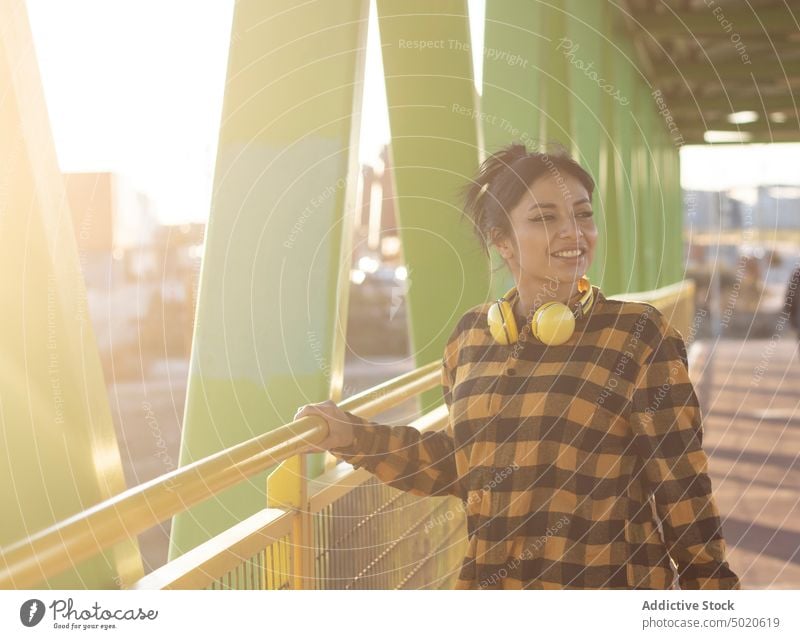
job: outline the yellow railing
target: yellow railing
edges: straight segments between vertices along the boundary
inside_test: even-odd
[[[120,542],[131,538],[233,485],[286,460],[300,466],[298,452],[308,444],[320,443],[327,435],[327,424],[323,419],[312,416],[303,418],[135,487],[15,544],[4,548],[0,554],[0,588],[30,588]],[[352,397],[340,404],[341,408],[369,418],[440,384],[440,362],[437,361]],[[304,515],[292,516],[291,532],[286,530],[287,511],[268,508],[230,530],[249,529],[252,538],[279,539],[302,528],[294,520]],[[274,482],[268,505],[282,503],[298,510],[300,505],[287,498],[289,482]],[[277,474],[300,481],[300,475],[288,467],[279,467],[270,476]],[[303,567],[302,560],[295,551],[293,558]],[[309,534],[304,530],[301,539]]]
[[[607,296],[611,299],[646,302],[653,305],[661,311],[672,325],[678,330],[686,340],[691,341],[692,328],[696,329],[694,316],[695,308],[695,284],[693,280],[687,279],[671,285],[648,291]]]
[[[264,509],[131,584],[119,584],[124,588],[151,589],[181,588],[294,589],[326,588],[417,588],[448,587],[458,571],[466,540],[463,511],[456,497],[419,498],[382,484],[366,471],[341,464],[310,481],[305,473],[304,456],[296,454],[308,443],[317,444],[327,436],[327,424],[319,417],[306,417],[129,490],[15,544],[0,552],[0,588],[31,588],[118,543],[131,538],[231,486],[278,464],[267,480],[267,502]],[[440,362],[436,361],[340,402],[341,408],[369,418],[440,384]],[[657,290],[609,297],[645,301],[657,306],[685,336],[692,321],[694,285],[690,280]],[[422,431],[442,428],[448,418],[446,406],[441,405],[411,423]]]

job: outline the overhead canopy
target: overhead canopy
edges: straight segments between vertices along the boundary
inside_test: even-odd
[[[660,91],[659,109],[665,118],[671,116],[674,121],[673,135],[687,144],[700,144],[708,142],[800,142],[800,124],[793,89],[800,86],[800,10],[792,12],[785,0],[750,0],[746,3],[735,0],[625,0],[619,7],[630,15],[624,19],[621,36],[632,37],[641,69],[656,90]],[[707,130],[721,134],[706,134]]]

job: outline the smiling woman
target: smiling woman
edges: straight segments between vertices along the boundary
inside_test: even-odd
[[[682,336],[654,306],[641,302],[610,300],[585,277],[598,239],[591,204],[594,182],[563,150],[554,154],[528,153],[523,145],[513,144],[490,156],[465,190],[465,209],[485,250],[496,245],[517,285],[500,300],[472,307],[461,318],[447,341],[442,362],[442,387],[449,418],[444,431],[421,433],[413,427],[378,424],[341,410],[332,402],[303,407],[295,418],[317,413],[329,421],[331,434],[322,447],[357,467],[364,467],[388,485],[419,495],[456,495],[465,503],[469,543],[455,587],[461,589],[669,589],[676,575],[682,589],[739,589],[739,579],[725,560],[726,548],[707,470],[698,400],[688,375],[686,349]],[[570,325],[553,340],[542,338],[538,317],[549,307],[559,309],[556,320]]]

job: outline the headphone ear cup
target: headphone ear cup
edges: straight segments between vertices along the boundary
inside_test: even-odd
[[[518,330],[511,306],[507,301],[501,299],[491,305],[488,312],[487,320],[491,334],[498,343],[505,345],[515,344],[518,339]]]
[[[546,302],[535,313],[532,322],[532,331],[534,336],[543,343],[549,345],[560,345],[569,340],[573,334],[575,326],[575,318],[568,306],[559,302]]]

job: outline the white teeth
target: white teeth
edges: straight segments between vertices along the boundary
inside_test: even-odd
[[[563,251],[554,253],[555,256],[562,257],[576,257],[582,254],[582,250],[572,250],[568,251]]]

